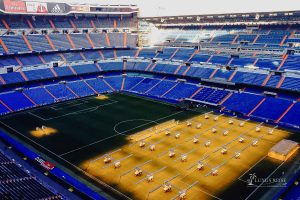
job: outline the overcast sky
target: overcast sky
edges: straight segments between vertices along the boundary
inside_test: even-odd
[[[131,3],[137,4],[140,8],[140,15],[144,17],[145,16],[159,16],[182,15],[205,14],[235,13],[233,12],[248,12],[271,11],[279,11],[300,10],[300,0],[83,0],[65,0],[66,2],[75,3],[73,2],[80,3],[118,3],[122,4]],[[61,2],[64,0],[53,0]]]

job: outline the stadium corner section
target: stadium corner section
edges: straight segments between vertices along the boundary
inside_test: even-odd
[[[70,175],[43,158],[39,155],[28,148],[13,138],[8,135],[2,130],[0,130],[0,139],[1,139],[14,148],[17,152],[17,153],[22,155],[29,159],[30,162],[33,163],[35,168],[37,168],[42,171],[46,171],[51,177],[52,178],[66,186],[70,188],[77,194],[81,197],[91,199],[101,200],[105,200],[106,198],[97,193],[87,186]]]

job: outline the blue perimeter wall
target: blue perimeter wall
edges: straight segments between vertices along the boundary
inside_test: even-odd
[[[86,195],[92,199],[99,200],[105,200],[105,198],[89,188],[89,187],[82,183],[77,180],[57,167],[52,168],[54,169],[48,171],[57,178],[64,181],[71,185],[78,190]],[[16,149],[27,157],[32,161],[34,162],[36,158],[41,158],[40,156],[23,145],[19,142],[9,136],[2,131],[0,131],[0,137]]]

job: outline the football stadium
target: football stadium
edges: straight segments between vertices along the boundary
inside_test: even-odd
[[[72,3],[68,1],[0,0],[0,199],[7,200],[77,200],[84,199],[103,200],[131,199],[142,200],[211,200],[258,200],[291,200],[300,198],[300,13],[300,8],[287,11],[270,11],[233,12],[214,14],[208,9],[205,14],[168,15],[163,13],[149,17],[145,16],[137,3],[87,3]]]

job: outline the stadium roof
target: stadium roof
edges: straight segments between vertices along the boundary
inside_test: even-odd
[[[218,14],[252,12],[264,12],[281,11],[285,11],[300,10],[300,0],[208,0],[210,1],[204,0],[144,0],[86,0],[85,3],[90,4],[137,4],[140,8],[140,13],[141,17],[169,16],[188,15]],[[73,3],[77,3],[82,4],[82,0],[65,0],[66,2]],[[54,0],[58,2],[63,2],[60,0]]]

